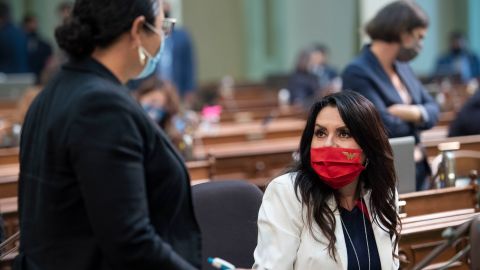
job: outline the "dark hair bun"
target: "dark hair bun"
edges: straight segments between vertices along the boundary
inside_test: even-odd
[[[55,30],[55,37],[59,47],[67,52],[71,58],[81,59],[90,56],[96,47],[105,48],[117,40],[119,36],[129,31],[134,20],[140,16],[145,16],[146,22],[154,25],[156,17],[159,11],[158,0],[76,0],[70,17],[64,23]]]
[[[71,57],[76,58],[82,58],[87,56],[91,54],[94,50],[95,46],[92,29],[90,25],[83,23],[77,18],[71,17],[55,30],[55,37],[58,44],[60,48],[66,51]]]

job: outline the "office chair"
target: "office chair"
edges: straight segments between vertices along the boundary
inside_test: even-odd
[[[228,261],[237,267],[250,268],[254,264],[253,253],[257,243],[257,221],[258,213],[261,203],[263,194],[258,187],[244,181],[231,181],[215,181],[199,184],[192,187],[192,194],[195,213],[201,230],[202,242],[202,269],[215,269],[207,263],[207,257],[218,257]]]

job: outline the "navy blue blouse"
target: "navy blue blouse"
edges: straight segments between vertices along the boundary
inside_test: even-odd
[[[348,270],[358,270],[358,265],[354,250],[348,236],[349,234],[357,253],[360,265],[360,269],[369,269],[368,263],[369,265],[364,223],[362,215],[365,215],[365,223],[369,249],[370,251],[370,269],[372,270],[381,269],[381,265],[377,246],[375,240],[371,223],[364,203],[358,202],[351,212],[339,206],[340,213],[345,227],[343,225],[339,224],[343,229],[346,244],[348,259]],[[348,229],[348,235],[344,228]]]

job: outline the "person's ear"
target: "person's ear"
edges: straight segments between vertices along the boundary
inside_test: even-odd
[[[145,21],[145,17],[143,16],[138,16],[133,22],[130,31],[130,37],[132,41],[132,48],[138,48],[141,44],[141,39],[140,37],[143,30],[143,28]]]

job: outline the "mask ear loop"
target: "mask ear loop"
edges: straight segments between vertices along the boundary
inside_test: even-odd
[[[369,163],[369,159],[367,158],[366,157],[365,164],[363,165],[366,169]]]

